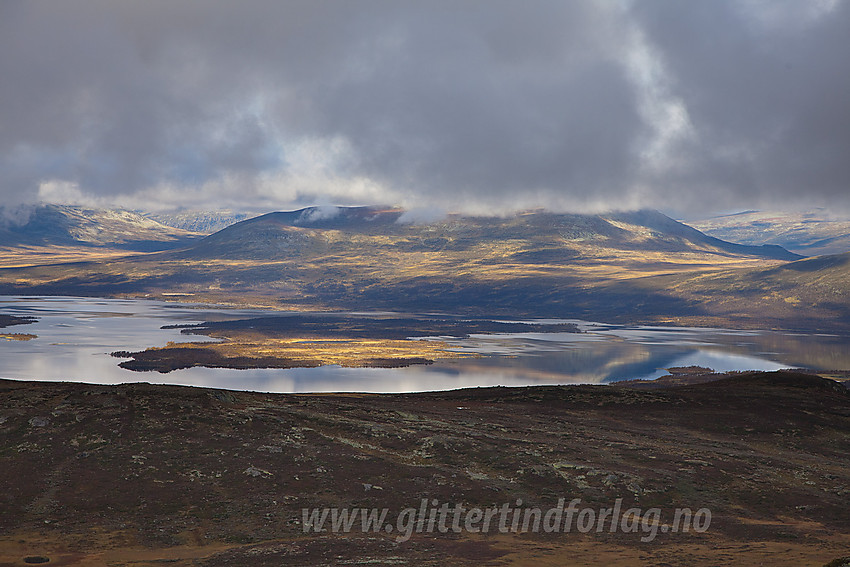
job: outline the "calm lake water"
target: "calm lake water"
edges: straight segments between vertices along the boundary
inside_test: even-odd
[[[212,308],[208,306],[157,301],[59,297],[22,297],[0,296],[0,314],[38,317],[37,323],[8,327],[1,332],[38,334],[38,338],[28,341],[0,340],[0,378],[101,383],[150,382],[275,392],[321,392],[336,391],[405,392],[481,386],[586,383],[601,383],[634,378],[652,378],[666,374],[665,367],[699,365],[719,371],[800,367],[827,370],[850,368],[850,336],[717,329],[611,325],[575,320],[534,320],[538,323],[575,322],[584,333],[532,333],[503,335],[475,335],[467,339],[447,339],[459,351],[481,353],[482,357],[397,369],[355,369],[330,366],[317,368],[240,370],[193,368],[162,374],[155,372],[138,373],[122,369],[109,353],[118,350],[133,351],[174,342],[205,341],[206,337],[180,334],[179,329],[161,329],[165,325],[199,323],[205,321],[229,320],[278,314],[260,310]]]

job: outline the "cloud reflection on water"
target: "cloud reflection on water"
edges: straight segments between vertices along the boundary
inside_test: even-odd
[[[482,354],[481,358],[441,361],[433,365],[392,369],[324,367],[314,368],[241,370],[194,368],[164,374],[131,372],[118,367],[118,360],[107,354],[117,350],[138,350],[172,341],[208,340],[203,337],[181,335],[178,329],[161,329],[162,325],[267,315],[264,311],[223,309],[145,300],[110,300],[83,298],[0,297],[0,312],[16,315],[34,315],[40,318],[35,324],[17,327],[39,336],[28,342],[0,341],[0,377],[30,380],[59,380],[110,384],[128,382],[148,382],[276,392],[325,392],[336,391],[399,392],[450,389],[475,386],[589,383],[602,383],[631,378],[652,378],[665,374],[664,367],[698,365],[720,371],[755,369],[768,370],[804,365],[824,370],[850,367],[846,337],[712,329],[613,326],[581,322],[585,333],[528,333],[509,335],[474,335],[468,339],[451,339],[449,343],[458,349]]]

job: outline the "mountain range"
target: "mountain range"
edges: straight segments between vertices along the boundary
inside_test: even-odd
[[[688,222],[689,225],[709,235],[722,239],[749,245],[775,244],[797,253],[809,256],[850,252],[850,219],[835,216],[824,210],[805,212],[747,211]]]
[[[399,207],[374,207],[315,207],[287,212],[277,212],[246,219],[207,236],[164,226],[139,215],[122,212],[94,212],[87,217],[81,208],[44,208],[44,215],[65,215],[52,225],[37,215],[16,230],[6,230],[7,260],[0,271],[0,293],[159,297],[188,296],[193,300],[287,309],[372,310],[576,318],[591,320],[750,327],[811,328],[842,328],[850,307],[850,277],[846,255],[806,259],[777,245],[749,245],[729,242],[706,234],[652,210],[586,215],[533,211],[500,217],[449,215],[437,220],[417,221]],[[86,254],[58,258],[36,254],[38,242],[77,243]],[[16,249],[8,241],[30,243]]]

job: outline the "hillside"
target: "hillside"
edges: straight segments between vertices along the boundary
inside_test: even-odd
[[[757,326],[782,326],[780,321],[794,321],[796,328],[809,330],[848,329],[848,315],[850,311],[850,252],[845,254],[810,258],[766,268],[731,270],[723,270],[712,273],[687,273],[646,278],[635,283],[649,294],[661,290],[687,301],[700,304],[704,313],[720,317],[733,317],[741,323]]]
[[[101,385],[0,380],[0,466],[0,565],[18,565],[49,561],[48,565],[310,566],[319,565],[479,565],[489,560],[515,565],[588,565],[822,565],[850,551],[850,518],[846,512],[850,483],[850,394],[838,382],[786,372],[749,374],[696,385],[641,390],[620,386],[501,387],[400,395],[271,394],[145,384]],[[581,498],[580,508],[609,509],[621,498],[625,517],[632,506],[651,520],[649,509],[659,507],[665,525],[674,518],[674,508],[710,509],[710,529],[668,532],[645,518],[643,530],[579,533],[575,520],[557,533],[500,533],[494,520],[487,535],[429,530],[408,533],[396,520],[404,508],[418,507],[422,499],[481,508],[501,505],[551,508],[560,499]],[[345,534],[304,530],[302,509],[329,508],[387,508],[393,530],[354,530]]]
[[[46,204],[34,207],[30,212],[28,219],[21,224],[7,222],[0,225],[0,247],[10,248],[23,246],[36,247],[59,246],[76,246],[102,248],[113,248],[135,251],[160,251],[187,245],[199,234],[167,226],[129,211],[91,208],[77,206]]]
[[[833,218],[824,210],[805,213],[789,213],[769,211],[748,211],[736,214],[719,216],[686,223],[709,235],[728,241],[750,245],[774,244],[806,256],[838,254],[850,251],[850,220],[843,218]]]
[[[147,213],[139,212],[145,217],[161,224],[183,230],[205,234],[211,234],[252,216],[248,214],[226,210],[216,211],[206,211],[185,210],[169,213]]]

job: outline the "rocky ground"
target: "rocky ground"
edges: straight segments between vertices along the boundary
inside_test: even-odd
[[[652,389],[629,386],[566,386],[476,389],[404,395],[282,395],[141,384],[109,386],[0,380],[0,565],[128,565],[458,565],[820,565],[850,554],[850,394],[840,382],[800,373],[751,373],[698,384],[674,384]],[[647,532],[515,533],[424,530],[400,542],[398,532],[304,533],[302,508],[388,508],[390,519],[425,499],[483,509],[523,500],[522,507],[552,508],[559,498],[581,498],[581,508],[609,508],[622,497],[623,508],[659,508],[667,521],[676,507],[711,510],[711,527],[702,533],[658,533],[652,541],[641,541]]]

